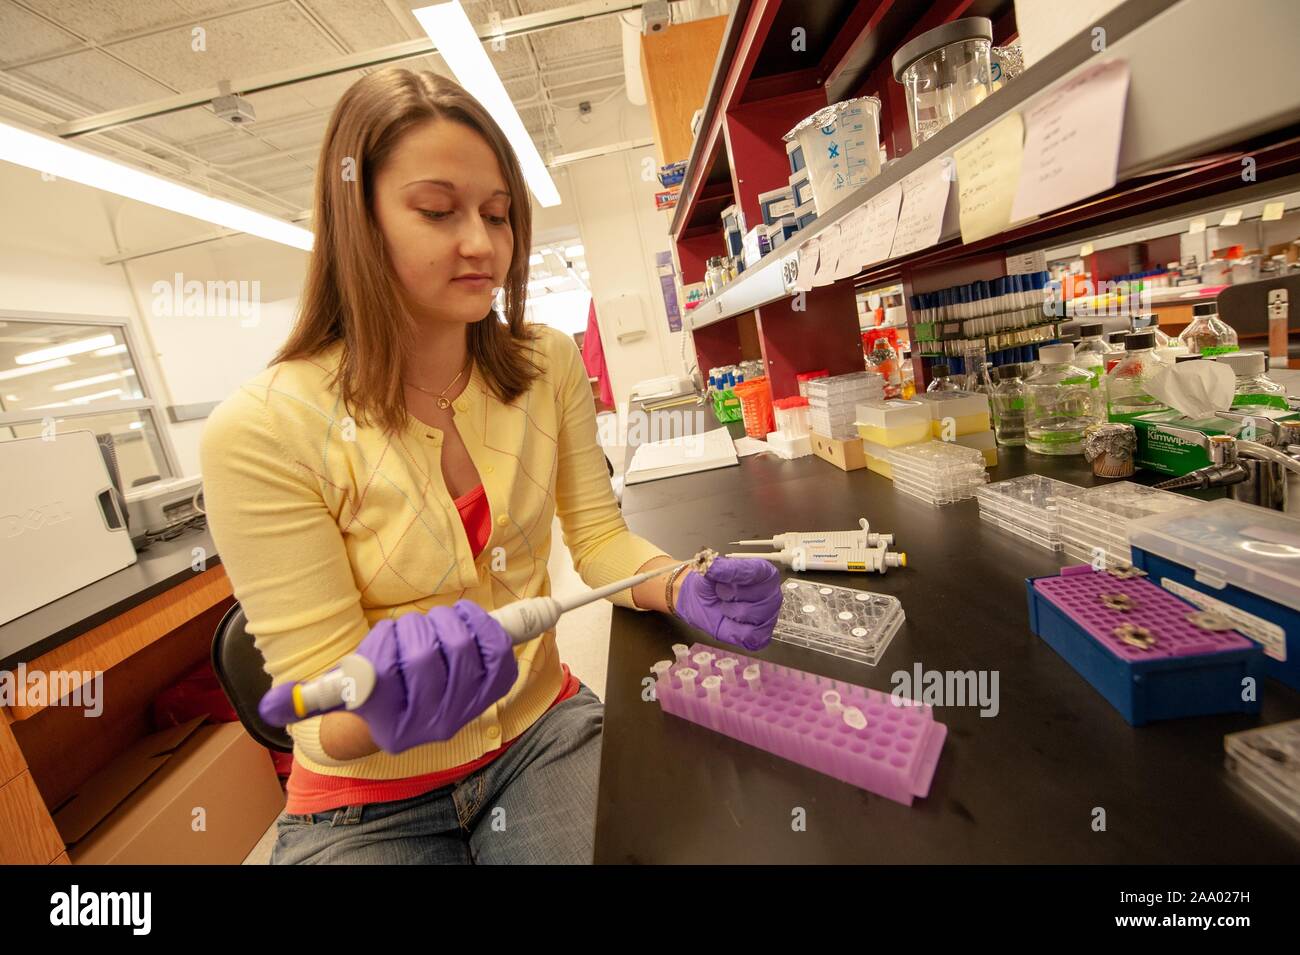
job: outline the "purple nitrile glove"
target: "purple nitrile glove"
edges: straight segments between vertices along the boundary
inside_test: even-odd
[[[353,711],[367,722],[373,741],[386,752],[395,754],[427,742],[447,740],[512,688],[518,673],[511,638],[479,605],[464,599],[451,606],[435,607],[427,613],[410,612],[394,621],[380,621],[362,641],[356,652],[375,664],[376,684],[368,699]]]
[[[683,579],[676,603],[677,612],[685,620],[720,641],[752,650],[763,649],[769,642],[782,605],[779,572],[773,564],[764,560],[717,557],[704,576],[690,570]]]

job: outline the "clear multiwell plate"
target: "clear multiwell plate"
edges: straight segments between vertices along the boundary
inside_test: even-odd
[[[1062,515],[1071,514],[1113,525],[1118,521],[1126,522],[1132,519],[1202,504],[1200,500],[1171,492],[1159,490],[1125,481],[1085,489],[1058,502],[1058,510]]]
[[[979,489],[977,493],[982,507],[988,507],[999,513],[1049,529],[1058,522],[1059,501],[1081,491],[1081,487],[1037,474],[1030,474],[1006,480],[991,483]]]
[[[788,580],[783,585],[783,600],[779,618],[772,634],[776,639],[870,665],[876,664],[905,618],[901,604],[895,597],[842,587],[797,580]]]
[[[979,513],[981,519],[999,528],[1051,551],[1058,552],[1062,550],[1062,544],[1059,538],[1041,532],[1033,528],[1005,518],[989,510],[982,508]]]

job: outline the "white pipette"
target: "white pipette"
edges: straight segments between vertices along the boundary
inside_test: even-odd
[[[864,517],[859,519],[860,531],[842,531],[786,532],[767,539],[742,540],[731,543],[744,546],[768,546],[784,548],[809,547],[860,550],[874,548],[883,541],[887,545],[894,543],[894,536],[890,534],[882,534],[869,531],[869,521]]]
[[[758,553],[744,552],[728,553],[727,557],[745,559],[763,559],[786,566],[796,572],[824,570],[885,573],[889,567],[906,567],[907,561],[905,552],[888,552],[886,543],[882,540],[873,548],[856,548],[803,545],[787,547],[776,553]]]
[[[366,657],[353,653],[344,657],[335,668],[315,679],[292,685],[288,690],[277,687],[273,690],[281,704],[288,703],[296,719],[302,719],[344,707],[350,710],[361,706],[373,690],[375,682],[374,667]],[[693,563],[687,560],[679,564],[669,565],[621,580],[591,591],[562,599],[546,596],[522,599],[488,613],[510,636],[515,645],[535,638],[555,625],[564,613]]]

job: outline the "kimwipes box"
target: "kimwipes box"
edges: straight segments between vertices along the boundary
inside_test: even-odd
[[[240,864],[282,810],[286,801],[268,751],[253,740],[238,722],[203,726],[201,718],[144,738],[87,781],[53,816],[74,864]]]

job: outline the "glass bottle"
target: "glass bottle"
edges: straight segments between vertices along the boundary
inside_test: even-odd
[[[1170,337],[1159,328],[1159,315],[1154,313],[1149,316],[1150,321],[1147,327],[1143,329],[1145,331],[1150,330],[1154,336],[1155,344],[1155,348],[1167,348],[1172,344]]]
[[[1025,442],[1025,400],[1024,365],[1013,363],[992,368],[993,387],[990,396],[996,443],[1006,446],[1023,446]]]
[[[1232,407],[1271,407],[1287,409],[1289,405],[1285,387],[1270,379],[1266,373],[1267,358],[1261,351],[1239,351],[1219,356],[1217,360],[1231,368],[1236,376],[1236,382]]]
[[[1080,339],[1074,347],[1074,364],[1080,367],[1089,368],[1098,380],[1105,374],[1105,357],[1111,352],[1103,336],[1104,325],[1100,323],[1091,323],[1080,326]]]
[[[1114,422],[1127,422],[1140,415],[1167,410],[1167,406],[1148,393],[1146,384],[1156,374],[1168,366],[1154,352],[1154,337],[1149,331],[1131,333],[1125,341],[1125,356],[1106,374],[1105,385],[1108,419]]]
[[[1218,318],[1216,303],[1202,303],[1193,306],[1193,320],[1179,336],[1179,341],[1188,348],[1190,353],[1209,356],[1236,351],[1238,347],[1238,339],[1235,330]]]
[[[1025,381],[1025,407],[1026,447],[1033,452],[1046,455],[1078,455],[1082,453],[1083,432],[1088,426],[1103,421],[1104,414],[1101,393],[1090,370],[1073,364],[1073,348],[1066,343],[1039,347],[1039,364]]]
[[[902,382],[898,356],[889,340],[882,335],[873,342],[871,350],[866,356],[866,366],[868,370],[875,371],[883,377],[885,398],[897,398],[901,396]]]
[[[927,393],[962,390],[959,384],[950,377],[950,367],[946,364],[934,364],[930,370],[932,379],[926,389]]]

